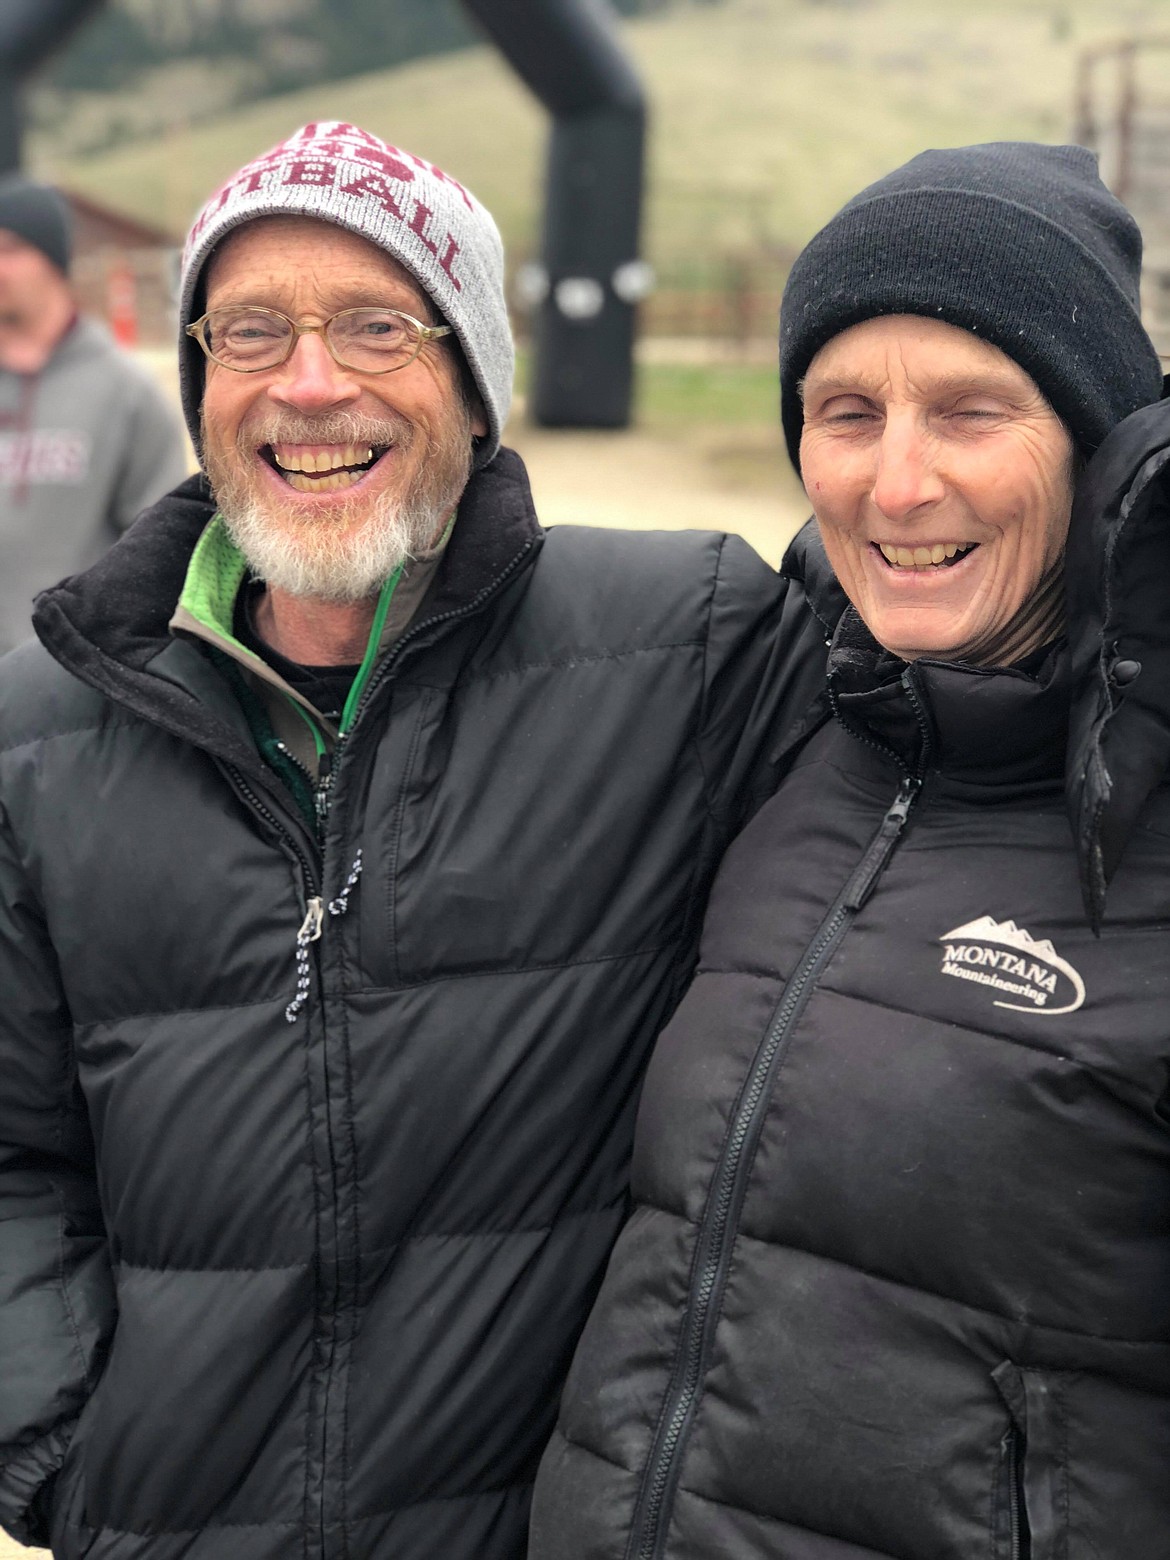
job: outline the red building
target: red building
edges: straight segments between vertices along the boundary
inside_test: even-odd
[[[128,216],[71,190],[62,190],[72,210],[74,229],[74,256],[72,276],[83,311],[105,319],[119,341],[126,345],[170,345],[175,338],[175,295],[179,242],[173,234]]]

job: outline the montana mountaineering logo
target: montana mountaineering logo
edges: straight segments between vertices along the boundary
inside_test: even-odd
[[[939,939],[944,948],[941,973],[988,987],[1021,1000],[1011,1001],[996,997],[994,1006],[1047,1016],[1071,1013],[1083,1005],[1086,994],[1083,979],[1071,965],[1057,955],[1050,940],[1037,941],[1011,920],[999,923],[988,915],[953,929]]]

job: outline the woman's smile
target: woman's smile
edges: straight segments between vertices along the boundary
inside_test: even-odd
[[[977,543],[934,542],[930,543],[918,542],[912,545],[881,542],[872,544],[891,568],[924,572],[941,567],[950,568],[967,556]]]

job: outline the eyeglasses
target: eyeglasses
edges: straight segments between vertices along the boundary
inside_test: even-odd
[[[344,309],[317,325],[298,322],[278,311],[258,306],[239,305],[212,309],[187,327],[185,332],[197,342],[211,361],[242,374],[277,368],[290,357],[301,334],[319,333],[334,360],[344,367],[367,373],[385,373],[408,367],[426,343],[453,334],[452,326],[429,326],[398,310],[369,307]]]

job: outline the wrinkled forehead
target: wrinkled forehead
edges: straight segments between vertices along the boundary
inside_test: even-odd
[[[212,307],[225,300],[276,304],[307,286],[335,296],[340,307],[351,301],[382,301],[413,309],[424,318],[435,311],[425,289],[404,265],[365,237],[323,219],[298,215],[265,215],[238,226],[227,233],[210,256],[203,274],[204,307]]]
[[[855,387],[861,394],[887,387],[899,379],[924,393],[946,394],[972,387],[1043,398],[1042,391],[1028,372],[1003,349],[966,329],[937,319],[915,315],[882,315],[854,324],[829,339],[815,354],[798,388],[803,397],[811,389]]]

